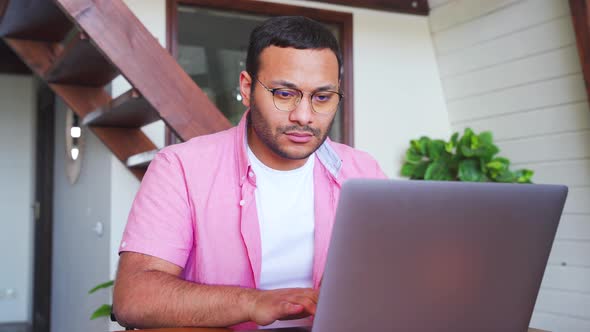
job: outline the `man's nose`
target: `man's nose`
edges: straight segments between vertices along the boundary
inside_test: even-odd
[[[310,98],[308,96],[304,95],[301,100],[298,104],[295,109],[290,112],[289,117],[290,121],[295,122],[301,125],[307,125],[311,123],[313,118],[313,110]]]

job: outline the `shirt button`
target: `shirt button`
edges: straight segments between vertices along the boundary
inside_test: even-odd
[[[244,206],[246,202],[244,201],[246,200],[240,200],[239,204],[240,206]]]
[[[127,243],[126,242],[122,242],[121,247],[124,248],[126,247]]]
[[[251,177],[254,177],[254,173],[253,172],[249,172],[248,176],[249,174],[249,177],[253,178]]]

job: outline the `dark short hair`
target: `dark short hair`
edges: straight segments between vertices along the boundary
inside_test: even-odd
[[[331,49],[337,58],[339,68],[338,77],[340,78],[342,70],[342,55],[337,41],[333,34],[323,25],[316,21],[303,16],[279,16],[268,19],[254,29],[251,33],[246,62],[246,71],[252,75],[257,75],[259,69],[260,63],[259,59],[262,52],[266,47],[275,46],[284,48],[307,49]]]

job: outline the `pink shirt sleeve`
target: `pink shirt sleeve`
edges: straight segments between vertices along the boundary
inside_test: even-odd
[[[126,251],[136,252],[160,258],[184,268],[188,257],[194,243],[194,224],[192,219],[187,187],[184,175],[183,165],[175,153],[166,151],[162,151],[156,155],[143,179],[132,206],[122,240],[119,253]]]

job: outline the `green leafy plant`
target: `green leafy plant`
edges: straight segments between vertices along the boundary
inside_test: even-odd
[[[506,158],[496,156],[499,152],[499,148],[493,144],[493,138],[492,133],[488,131],[476,135],[471,128],[466,128],[461,138],[458,132],[453,134],[448,142],[440,139],[434,139],[424,136],[411,142],[405,156],[405,162],[401,171],[401,175],[413,179],[448,181],[491,182],[519,183],[532,183],[533,170],[523,169],[510,171],[510,161]]]
[[[112,305],[106,304],[104,304],[95,310],[91,316],[91,320],[101,317],[110,316],[112,308]],[[110,281],[105,282],[98,285],[93,288],[89,291],[89,295],[101,289],[109,288],[110,287],[114,285],[114,280],[110,280]]]

